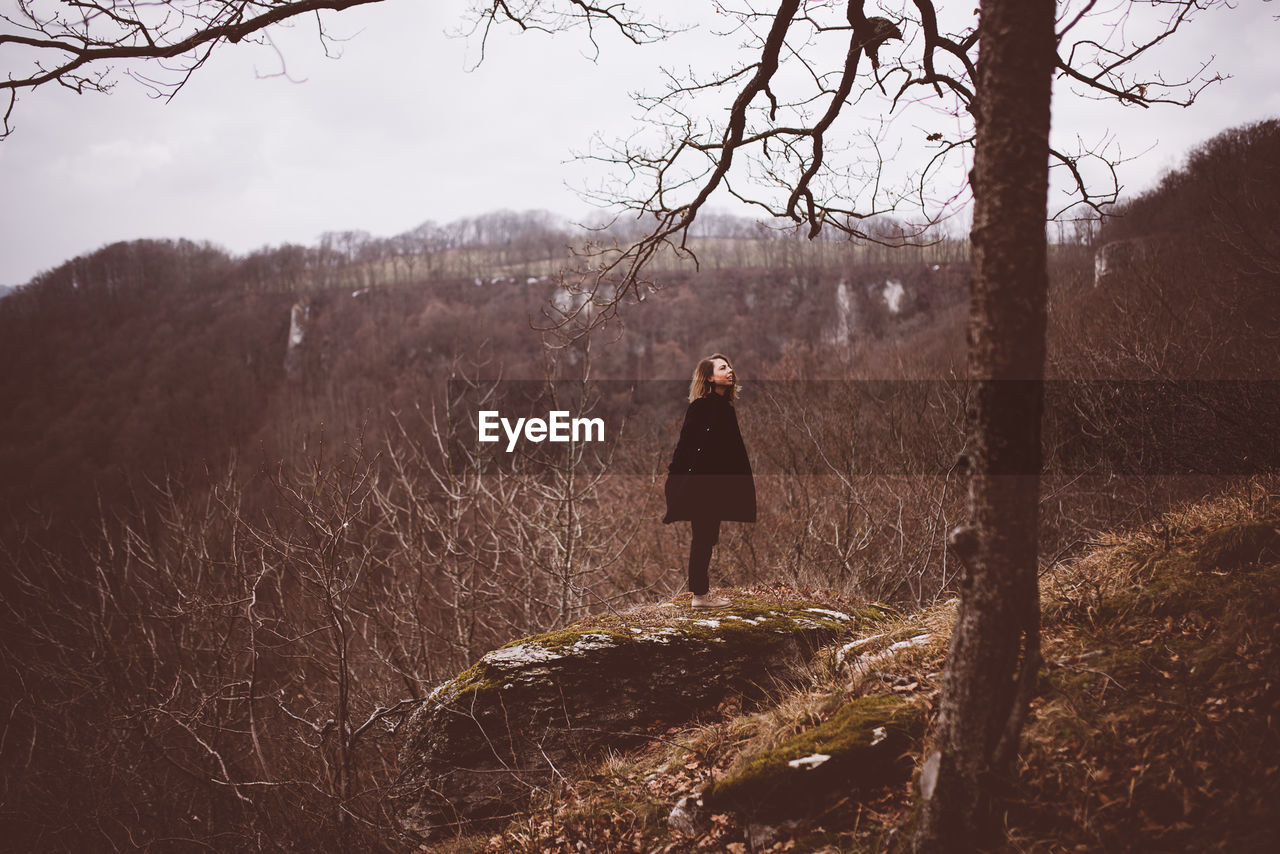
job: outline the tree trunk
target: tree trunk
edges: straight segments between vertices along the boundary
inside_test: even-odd
[[[977,79],[975,164],[971,179],[976,204],[972,237],[974,266],[969,321],[969,375],[976,383],[969,413],[970,526],[957,532],[952,542],[965,564],[957,618],[944,677],[934,747],[921,775],[922,808],[914,837],[917,852],[985,850],[1001,831],[1000,806],[1040,658],[1037,583],[1037,542],[1041,412],[1047,282],[1045,227],[1051,82],[1055,45],[1053,0],[984,0],[981,5],[981,37]]]

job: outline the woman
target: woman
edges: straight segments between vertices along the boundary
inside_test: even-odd
[[[737,394],[736,376],[728,358],[718,353],[699,361],[690,383],[689,404],[676,448],[669,466],[665,488],[667,509],[663,522],[688,521],[692,522],[692,539],[689,559],[688,582],[694,608],[719,608],[731,604],[728,599],[710,594],[708,572],[712,549],[717,542],[721,521],[755,522],[756,518],[755,488],[750,465],[732,404]]]

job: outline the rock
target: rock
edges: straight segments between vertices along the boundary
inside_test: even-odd
[[[689,836],[697,837],[706,829],[707,825],[703,801],[700,795],[686,795],[679,800],[669,815],[668,820],[669,826]]]
[[[706,788],[702,795],[706,810],[714,812],[737,811],[759,823],[794,818],[815,812],[831,797],[847,795],[850,790],[869,790],[908,779],[912,766],[902,758],[923,734],[925,711],[923,703],[894,695],[873,695],[853,699],[822,724],[801,733],[746,762]]]
[[[485,655],[477,664],[434,691],[401,728],[400,772],[396,798],[399,817],[406,830],[428,838],[466,823],[510,814],[527,801],[531,792],[607,749],[628,749],[641,744],[655,734],[712,710],[730,694],[757,697],[771,684],[787,679],[820,648],[865,619],[879,619],[883,611],[871,606],[858,617],[808,602],[738,594],[729,608],[700,613],[681,606],[585,620],[562,631],[526,638]]]
[[[1131,270],[1145,264],[1154,252],[1151,237],[1139,237],[1115,241],[1105,244],[1095,251],[1094,287],[1106,284],[1108,277]]]
[[[786,839],[794,837],[802,825],[800,821],[790,820],[777,825],[758,823],[749,823],[746,828],[746,836],[748,851],[766,851],[770,849],[776,844]]]

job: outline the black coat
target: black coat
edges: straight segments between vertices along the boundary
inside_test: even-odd
[[[756,521],[756,498],[752,472],[733,406],[725,396],[713,392],[689,404],[676,448],[669,466],[665,490],[667,508],[662,522],[691,521],[695,518],[747,522]]]

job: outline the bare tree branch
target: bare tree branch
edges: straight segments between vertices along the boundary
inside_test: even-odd
[[[668,73],[669,91],[641,99],[658,141],[640,138],[601,147],[586,157],[615,167],[619,182],[589,195],[636,220],[644,228],[641,239],[612,242],[605,238],[581,253],[581,265],[564,282],[587,298],[570,316],[550,318],[573,338],[582,327],[580,312],[589,312],[591,324],[606,323],[627,299],[642,299],[653,284],[643,271],[661,255],[699,262],[689,228],[715,193],[722,193],[772,217],[805,225],[812,240],[825,228],[859,241],[884,240],[864,227],[865,221],[910,205],[917,220],[895,242],[914,243],[961,202],[965,162],[972,151],[978,27],[947,6],[949,32],[942,23],[943,3],[913,0],[914,21],[868,17],[865,0],[831,4],[762,1],[716,7],[753,41],[749,62],[702,78]],[[1223,79],[1203,63],[1181,77],[1168,79],[1142,63],[1196,16],[1211,8],[1229,6],[1228,0],[1159,0],[1142,8],[1067,0],[1058,6],[1056,72],[1079,86],[1077,94],[1141,106],[1189,104],[1208,86]],[[892,117],[921,107],[945,114],[959,126],[952,138],[921,157],[905,192],[886,183],[889,162],[902,171],[903,159],[884,150]],[[1054,150],[1055,162],[1071,174],[1073,194],[1063,209],[1082,203],[1098,211],[1115,202],[1120,188],[1105,139],[1101,146]],[[882,32],[904,32],[907,42],[885,76],[904,75],[891,98],[878,100],[881,77],[874,61],[872,80],[858,88],[860,55],[885,42],[872,36],[871,21]],[[821,67],[818,38],[849,31],[840,65]],[[716,97],[731,96],[722,125],[707,122],[717,111]],[[850,150],[840,158],[832,158],[832,139],[842,140]],[[1100,173],[1081,169],[1085,160],[1104,164]],[[956,184],[955,190],[938,193],[939,179]],[[767,32],[757,33],[755,23],[768,20]],[[929,97],[907,97],[925,87]]]

